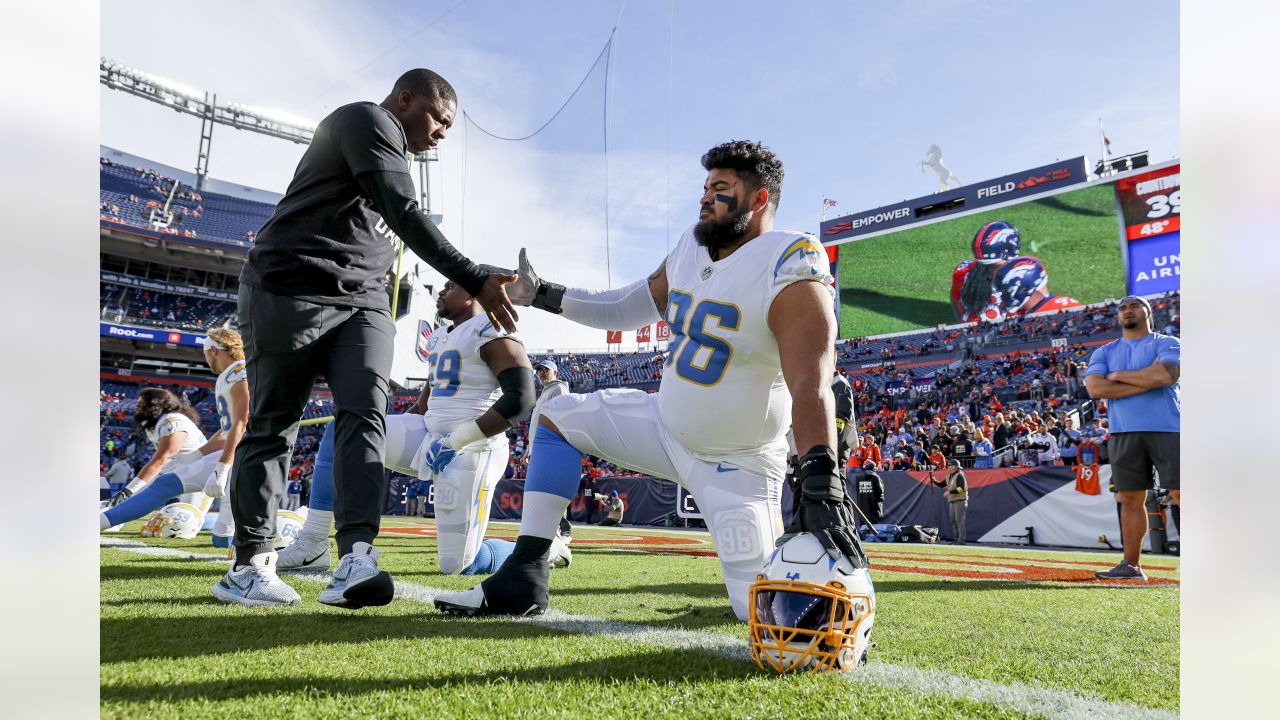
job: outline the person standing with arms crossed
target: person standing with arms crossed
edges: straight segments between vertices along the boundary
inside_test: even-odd
[[[1085,384],[1090,398],[1107,399],[1111,432],[1107,447],[1112,472],[1111,476],[1121,508],[1121,531],[1124,559],[1113,569],[1096,573],[1099,579],[1147,579],[1140,566],[1141,543],[1148,530],[1148,521],[1145,503],[1147,492],[1154,487],[1153,470],[1159,473],[1160,486],[1169,489],[1174,506],[1180,506],[1180,341],[1176,338],[1151,331],[1151,305],[1141,296],[1127,296],[1118,306],[1117,315],[1123,337],[1096,349],[1086,371]]]
[[[303,411],[317,375],[324,375],[335,398],[335,514],[340,562],[324,595],[325,603],[350,608],[390,603],[394,588],[389,574],[377,568],[378,551],[374,549],[386,487],[384,470],[385,418],[395,330],[384,279],[395,258],[394,240],[398,237],[418,256],[477,299],[495,325],[514,332],[517,315],[503,288],[516,276],[485,271],[455,250],[419,206],[409,171],[409,156],[437,147],[455,120],[457,95],[446,79],[427,69],[404,72],[382,103],[358,102],[340,107],[320,122],[284,196],[257,236],[241,275],[238,308],[252,399],[249,423],[234,470],[235,560],[216,588],[221,600],[244,605],[297,605],[301,597],[275,574],[275,511],[288,478],[288,463]]]

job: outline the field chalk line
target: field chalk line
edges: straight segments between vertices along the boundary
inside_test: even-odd
[[[1054,720],[1171,720],[1180,716],[1175,712],[1080,696],[1063,690],[1034,687],[1020,683],[1004,684],[934,670],[884,663],[872,662],[857,671],[837,675],[840,679],[854,684],[865,683],[991,704]],[[510,618],[516,622],[576,634],[590,634],[654,646],[705,652],[750,663],[747,644],[741,639],[717,633],[656,627],[575,615],[552,609],[541,616]],[[99,538],[101,547],[143,555],[227,563],[226,554],[200,553],[161,547],[104,535]],[[398,598],[431,605],[435,596],[448,590],[396,580],[395,585]],[[287,577],[312,582],[329,582],[328,573],[290,573]]]

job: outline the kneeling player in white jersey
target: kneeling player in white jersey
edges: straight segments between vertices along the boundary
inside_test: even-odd
[[[812,531],[834,555],[842,552],[859,568],[867,563],[852,529],[844,482],[836,468],[832,378],[835,331],[831,274],[824,249],[808,234],[772,230],[783,174],[781,161],[759,143],[735,141],[711,149],[701,159],[707,175],[698,224],[686,231],[672,253],[648,279],[612,292],[572,289],[539,280],[522,251],[519,281],[507,289],[513,302],[539,307],[588,326],[604,329],[643,327],[664,317],[674,333],[658,393],[617,389],[558,397],[545,404],[526,483],[521,528],[514,553],[497,573],[469,591],[437,595],[435,606],[447,612],[470,615],[541,613],[548,605],[547,550],[563,510],[576,492],[583,452],[685,486],[696,499],[715,541],[731,604],[739,619],[748,619],[748,591],[781,533],[780,492],[786,465],[786,428],[791,425],[803,454],[798,473],[799,494],[788,531]]]
[[[440,572],[447,574],[487,574],[499,567],[515,546],[511,541],[483,539],[490,513],[492,491],[506,468],[508,453],[507,428],[531,409],[534,402],[533,372],[519,336],[493,327],[479,304],[460,287],[448,281],[437,298],[437,315],[453,325],[447,330],[434,333],[428,342],[429,381],[417,403],[405,414],[387,416],[386,468],[433,481]],[[298,540],[279,554],[277,570],[327,570],[330,563],[328,535],[332,524],[332,475],[333,429],[329,426],[323,435],[313,471],[310,512]],[[567,547],[556,554],[568,562]]]
[[[214,498],[226,496],[226,483],[237,445],[247,426],[249,394],[246,378],[243,343],[238,331],[218,327],[208,333],[204,350],[205,361],[218,376],[215,385],[215,398],[220,427],[213,439],[207,440],[194,422],[199,418],[188,405],[184,410],[175,395],[161,389],[149,388],[141,393],[135,419],[165,413],[150,427],[145,419],[138,420],[157,449],[156,454],[139,475],[139,479],[156,478],[147,488],[104,511],[99,519],[101,530],[142,517],[163,506],[168,498],[176,495],[206,514]],[[229,502],[224,499],[213,534],[214,545],[228,548],[233,529]],[[183,452],[176,455],[170,450],[179,443]]]

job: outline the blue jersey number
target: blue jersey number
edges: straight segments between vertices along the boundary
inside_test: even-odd
[[[433,386],[432,397],[449,397],[455,395],[460,385],[460,377],[461,361],[460,354],[456,349],[437,354],[429,354],[428,359]]]
[[[219,418],[220,429],[225,432],[230,430],[231,422],[228,404],[224,396],[216,396],[216,407]]]
[[[693,297],[678,290],[670,290],[668,298],[671,318],[669,322],[673,335],[666,366],[674,364],[678,377],[699,385],[713,386],[721,380],[733,355],[733,347],[727,339],[706,332],[708,320],[714,318],[719,329],[738,330],[741,320],[741,311],[736,305],[710,300],[703,300],[693,307]],[[699,364],[699,353],[705,348],[710,352],[703,353]]]

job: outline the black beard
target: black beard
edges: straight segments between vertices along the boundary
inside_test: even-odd
[[[1122,322],[1122,329],[1128,330],[1135,329],[1141,325],[1141,321],[1131,321],[1127,322]]]
[[[749,212],[744,209],[722,221],[710,219],[697,223],[694,228],[695,239],[701,245],[707,248],[714,258],[719,250],[732,244],[746,234],[751,218]]]

